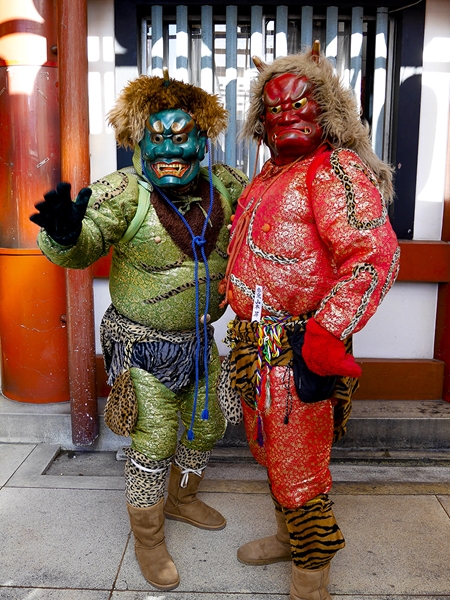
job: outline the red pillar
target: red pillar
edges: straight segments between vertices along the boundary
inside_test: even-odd
[[[71,182],[73,195],[90,182],[88,110],[87,16],[86,0],[58,0],[59,39],[58,44],[58,54],[60,78],[61,173],[63,181]],[[93,283],[91,268],[82,271],[68,270],[66,278],[69,345],[69,372],[72,426],[72,440],[75,445],[84,446],[92,444],[98,436],[94,323]]]
[[[440,283],[438,291],[438,301],[436,321],[435,350],[434,358],[443,361],[445,365],[444,370],[443,399],[450,403],[450,284],[446,283]],[[446,173],[446,181],[444,199],[444,206],[442,236],[442,240],[450,244],[450,123],[447,150]]]

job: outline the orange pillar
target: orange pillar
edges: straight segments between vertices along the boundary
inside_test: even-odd
[[[71,183],[74,195],[89,183],[90,170],[89,148],[88,107],[87,17],[86,0],[58,0],[59,39],[58,44],[58,55],[60,74],[61,175],[63,180]],[[72,425],[72,440],[75,445],[84,446],[92,444],[98,436],[95,351],[93,285],[91,268],[82,271],[68,270],[66,275],[69,343],[69,371]]]
[[[52,0],[12,0],[0,3],[0,128],[2,135],[0,151],[0,317],[2,392],[8,398],[22,402],[43,403],[69,401],[65,283],[64,270],[51,264],[36,247],[38,228],[28,220],[37,201],[60,180],[59,112],[58,105],[58,72],[55,53],[57,28]]]

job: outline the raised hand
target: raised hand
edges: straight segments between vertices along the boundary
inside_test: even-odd
[[[70,246],[75,244],[81,232],[82,227],[82,223],[92,191],[90,188],[83,188],[79,193],[75,202],[72,202],[71,195],[71,184],[62,182],[57,185],[56,190],[53,190],[44,195],[44,201],[34,205],[38,212],[31,215],[30,220],[44,229],[55,242],[64,246]]]

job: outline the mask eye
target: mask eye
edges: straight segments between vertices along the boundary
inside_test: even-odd
[[[164,139],[164,136],[161,134],[156,133],[152,133],[151,135],[151,139],[152,143],[156,144],[160,144],[163,143]]]
[[[281,112],[282,108],[281,106],[273,106],[275,107],[271,107],[267,110],[272,114],[279,114]]]
[[[186,143],[188,139],[188,135],[185,133],[179,133],[181,134],[176,134],[172,136],[172,140],[174,144],[181,144]]]
[[[308,101],[306,97],[304,97],[299,100],[293,103],[292,106],[295,109],[299,109],[306,105],[306,104]]]

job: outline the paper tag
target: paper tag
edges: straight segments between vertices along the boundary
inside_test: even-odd
[[[254,297],[252,317],[252,321],[260,321],[261,317],[263,302],[263,288],[259,285],[255,285],[255,293]]]

